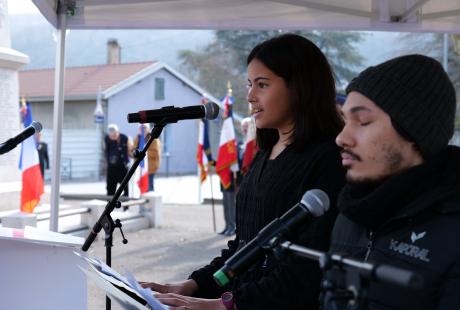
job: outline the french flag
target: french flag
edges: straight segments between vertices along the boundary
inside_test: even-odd
[[[19,168],[22,172],[22,181],[21,202],[20,211],[28,213],[32,213],[35,207],[40,202],[40,197],[44,192],[44,181],[40,170],[38,154],[36,147],[35,137],[30,137],[22,142],[19,163]],[[20,111],[24,126],[24,128],[28,127],[32,122],[32,112],[29,104],[23,101]]]
[[[198,141],[197,156],[197,160],[200,171],[200,181],[203,182],[205,181],[207,177],[208,165],[213,161],[210,144],[209,140],[208,129],[208,121],[202,118],[199,122],[199,132]]]
[[[230,187],[232,179],[232,172],[235,172],[239,170],[238,163],[238,158],[237,147],[233,122],[232,113],[233,98],[228,93],[222,101],[224,108],[224,118],[220,138],[218,155],[216,165],[216,171],[220,178],[222,186],[226,189]]]
[[[138,178],[137,183],[138,186],[141,194],[147,192],[148,190],[148,162],[149,161],[144,158],[140,163],[138,168],[139,170]],[[144,148],[145,144],[145,127],[141,125],[141,133],[139,137],[139,144],[138,148],[141,150]]]

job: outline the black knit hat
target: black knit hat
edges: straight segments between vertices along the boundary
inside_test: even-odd
[[[446,147],[454,132],[456,101],[455,88],[439,62],[432,58],[421,55],[408,55],[389,60],[374,67],[370,67],[353,79],[346,89],[347,94],[353,91],[358,92],[370,99],[389,115],[395,128],[404,138],[415,143],[421,151],[424,157],[430,156],[441,151]]]

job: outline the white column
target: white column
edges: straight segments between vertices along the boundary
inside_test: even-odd
[[[64,5],[58,17],[58,21],[56,54],[55,77],[54,108],[53,113],[53,150],[51,184],[51,193],[50,202],[51,206],[50,215],[50,230],[57,232],[58,230],[59,208],[60,173],[61,159],[61,150],[62,136],[64,101],[64,87],[65,65],[65,54],[66,32],[66,9]]]
[[[18,134],[20,130],[19,105],[18,74],[17,72],[20,67],[29,62],[28,56],[10,48],[10,34],[7,5],[7,0],[0,0],[0,104],[0,113],[2,121],[0,123],[0,144]],[[19,153],[20,148],[18,147],[8,153],[0,155],[0,182],[19,182],[21,179],[21,175],[18,169]],[[19,201],[16,205],[19,206]]]

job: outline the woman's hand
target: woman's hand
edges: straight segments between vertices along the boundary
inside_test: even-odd
[[[170,310],[227,310],[220,299],[204,299],[185,296],[180,295],[172,293],[168,293],[166,294],[155,294],[155,296],[163,305],[168,305]]]
[[[145,288],[149,288],[152,290],[162,294],[171,293],[177,294],[185,296],[191,296],[199,289],[197,284],[194,280],[190,279],[185,281],[176,283],[166,284],[161,284],[153,282],[139,282],[140,285]]]

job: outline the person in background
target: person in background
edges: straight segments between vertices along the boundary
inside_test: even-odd
[[[225,261],[256,236],[260,230],[298,203],[307,190],[320,189],[327,193],[332,205],[323,216],[306,220],[304,224],[287,236],[288,240],[325,252],[329,247],[330,235],[337,212],[335,206],[336,196],[344,184],[344,171],[340,164],[339,150],[333,141],[342,128],[342,121],[335,107],[335,83],[330,65],[320,49],[306,38],[292,34],[285,34],[260,43],[252,50],[247,59],[248,92],[247,97],[257,129],[257,143],[260,148],[239,188],[236,199],[236,236],[220,254],[207,265],[193,272],[187,281],[163,285],[152,282],[141,284],[158,292],[157,296],[162,303],[181,309],[223,309],[253,310],[264,309],[302,310],[318,308],[321,274],[318,264],[298,257],[290,256],[280,259],[271,253],[267,253],[250,268],[240,274],[225,288],[219,287],[212,275],[223,266]]]
[[[440,63],[432,58],[421,55],[407,55],[392,59],[373,67],[369,67],[351,81],[346,90],[348,96],[341,110],[346,125],[335,141],[342,150],[342,164],[347,171],[346,175],[347,183],[339,195],[338,206],[340,212],[334,227],[330,252],[374,264],[385,264],[415,272],[423,277],[423,288],[418,291],[371,281],[367,294],[367,309],[460,309],[460,148],[448,145],[454,131],[456,96],[454,87]],[[332,309],[333,304],[326,302],[326,309]]]
[[[160,166],[161,162],[161,143],[159,139],[154,139],[148,149],[146,154],[148,162],[148,170],[149,186],[148,191],[154,191],[154,176]],[[141,132],[143,126],[144,132],[144,140],[146,144],[150,136],[150,126],[147,124],[140,124],[138,131],[138,133],[134,139],[133,145],[134,149],[139,148],[139,140]]]
[[[238,182],[238,177],[232,177],[229,188],[224,188],[221,183],[221,189],[223,197],[223,206],[225,226],[224,230],[218,233],[227,236],[234,236],[236,229],[236,222],[235,218],[236,214],[236,204],[235,193]],[[235,173],[238,175],[238,172]]]
[[[128,170],[130,146],[129,140],[127,136],[119,132],[118,126],[114,124],[109,124],[107,130],[107,134],[104,139],[104,149],[107,165],[107,174],[106,183],[107,195],[111,196],[115,194],[117,186],[117,184],[121,183]],[[128,196],[128,184],[124,190],[124,196]]]
[[[45,169],[48,170],[50,166],[49,165],[48,147],[46,142],[41,141],[42,134],[39,132],[35,134],[36,144],[39,158],[39,162],[41,174],[43,178],[43,181],[45,178]]]

